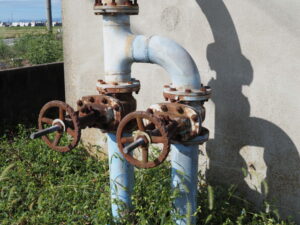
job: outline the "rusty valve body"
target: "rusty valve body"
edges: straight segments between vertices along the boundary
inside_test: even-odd
[[[39,127],[39,131],[31,135],[32,140],[41,137],[43,140],[51,149],[61,152],[69,152],[78,145],[81,135],[81,130],[87,128],[97,128],[102,130],[102,132],[116,132],[120,122],[127,114],[136,110],[136,100],[133,98],[132,93],[113,93],[111,94],[103,94],[83,97],[77,101],[77,106],[78,110],[76,111],[70,106],[63,102],[59,101],[52,101],[48,103],[41,109],[38,121]],[[68,134],[67,143],[61,141],[62,138]]]
[[[201,104],[196,108],[185,104],[177,103],[159,103],[161,104],[156,104],[149,107],[147,111],[155,116],[160,118],[165,121],[165,124],[171,124],[177,122],[177,127],[176,132],[172,135],[172,139],[175,142],[180,142],[184,143],[193,139],[199,136],[199,135],[203,135],[203,132],[207,132],[206,128],[202,127],[202,124],[205,118],[205,108]]]
[[[147,112],[133,112],[126,116],[121,122],[117,131],[117,138],[119,149],[120,151],[128,162],[136,167],[145,169],[159,166],[167,157],[170,151],[170,143],[202,144],[208,140],[208,130],[202,126],[205,116],[205,109],[201,103],[198,108],[192,107],[188,105],[179,103],[162,103],[160,104],[155,104],[148,108]],[[159,145],[158,148],[149,145]],[[140,153],[133,150],[140,149]],[[157,152],[153,155],[153,148]]]
[[[131,93],[125,94],[102,95],[86,96],[81,99],[77,103],[79,115],[82,118],[94,113],[95,117],[90,119],[86,120],[84,124],[82,124],[82,129],[87,127],[92,128],[90,127],[101,129],[103,133],[111,132],[115,132],[121,120],[129,113],[135,111],[136,107],[136,101],[133,97]]]

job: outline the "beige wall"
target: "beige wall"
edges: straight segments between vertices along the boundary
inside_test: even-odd
[[[200,156],[200,162],[203,173],[206,173],[208,179],[215,182],[237,183],[246,194],[258,203],[264,199],[277,201],[283,215],[293,214],[300,224],[300,131],[300,102],[299,98],[300,78],[300,46],[299,42],[300,30],[300,0],[294,0],[191,0],[187,1],[177,0],[140,0],[140,16],[132,16],[132,27],[135,32],[151,35],[158,34],[172,38],[187,48],[195,60],[201,73],[203,83],[212,86],[214,93],[212,101],[206,104],[207,112],[207,120],[204,124],[211,130],[211,139],[203,150],[204,156]],[[101,16],[93,16],[93,0],[63,0],[63,13],[67,102],[74,104],[83,95],[96,93],[95,84],[96,80],[103,77],[103,68]],[[142,89],[137,98],[140,109],[145,109],[151,104],[163,101],[162,87],[169,82],[169,77],[163,69],[155,65],[137,64],[133,66],[133,76],[141,80]],[[103,144],[103,138],[95,138],[94,131],[84,137],[99,144]],[[250,172],[247,177],[243,176],[242,167]],[[263,188],[263,183],[268,183],[268,188]]]

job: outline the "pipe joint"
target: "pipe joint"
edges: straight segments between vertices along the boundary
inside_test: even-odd
[[[132,51],[133,61],[136,62],[153,63],[162,66],[168,73],[171,77],[172,83],[172,87],[178,90],[185,92],[186,89],[194,89],[198,90],[201,88],[201,84],[200,75],[197,67],[194,61],[190,55],[183,47],[172,40],[164,37],[156,36],[147,37],[142,35],[139,35],[134,38],[132,45]]]

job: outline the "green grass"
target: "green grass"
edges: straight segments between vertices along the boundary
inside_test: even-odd
[[[28,34],[33,35],[46,34],[47,32],[47,28],[45,27],[0,27],[0,38],[6,39],[9,38],[18,38]],[[54,34],[55,32],[56,34],[58,30],[63,28],[61,27],[53,27]]]
[[[34,225],[51,224],[113,224],[111,217],[108,169],[107,160],[98,161],[90,157],[82,147],[66,154],[57,153],[47,148],[41,140],[32,141],[28,139],[29,132],[20,126],[17,133],[9,132],[0,139],[0,224],[30,224]],[[170,212],[172,208],[172,199],[177,193],[171,193],[170,187],[170,166],[167,162],[161,166],[150,170],[136,170],[136,187],[132,198],[135,210],[118,224],[161,225],[173,224],[173,217]],[[259,225],[292,224],[294,223],[281,220],[276,215],[276,211],[268,213],[255,211],[250,203],[242,199],[236,192],[234,186],[227,188],[202,184],[199,191],[198,224],[248,224]]]

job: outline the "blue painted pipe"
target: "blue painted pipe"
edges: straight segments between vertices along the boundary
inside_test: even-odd
[[[131,194],[133,190],[134,184],[134,167],[128,163],[119,150],[115,134],[109,133],[108,135],[107,133],[108,143],[109,160],[110,180],[111,197],[112,207],[112,214],[115,221],[116,221],[124,215],[128,213],[132,208]]]
[[[199,149],[198,145],[187,146],[180,144],[175,144],[171,146],[171,163],[172,169],[171,173],[172,181],[171,185],[173,190],[179,192],[177,196],[174,201],[176,213],[180,215],[180,218],[176,219],[176,225],[192,225],[196,224],[196,217],[192,215],[196,212],[197,208],[197,195],[198,173],[198,153]]]

